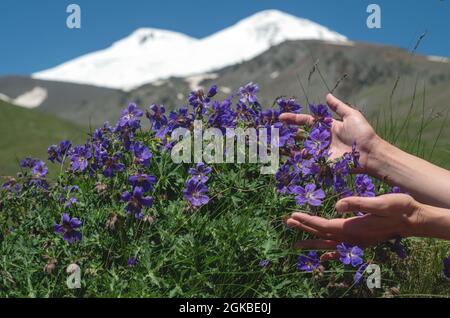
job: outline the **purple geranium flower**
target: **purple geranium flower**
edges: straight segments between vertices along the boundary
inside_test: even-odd
[[[259,262],[259,266],[265,268],[269,266],[270,264],[270,260],[266,259],[264,259]]]
[[[208,166],[203,163],[197,163],[196,167],[194,168],[189,168],[188,172],[192,177],[192,179],[194,179],[200,182],[205,183],[208,181],[208,174],[210,174],[212,170],[212,168]]]
[[[311,272],[318,268],[320,264],[320,260],[316,252],[315,251],[311,251],[306,255],[300,255],[298,259],[297,268],[298,270],[307,272]]]
[[[376,195],[375,191],[375,187],[371,180],[369,176],[362,174],[360,174],[356,176],[355,181],[355,187],[357,195],[363,197],[373,197]]]
[[[70,197],[72,198],[67,199],[64,204],[65,209],[69,209],[79,201],[74,197]]]
[[[144,144],[140,142],[137,142],[132,145],[132,149],[134,157],[134,162],[141,165],[145,167],[149,167],[148,166],[152,157],[152,154],[149,150]]]
[[[448,256],[445,260],[444,258],[443,264],[444,268],[443,270],[444,276],[448,279],[450,279],[450,256]]]
[[[212,127],[216,127],[221,129],[235,127],[235,120],[236,114],[231,108],[232,103],[230,99],[227,99],[221,102],[214,101],[211,107],[210,112],[208,119],[208,124]]]
[[[248,103],[252,104],[257,102],[257,94],[259,90],[259,86],[258,85],[251,82],[240,88],[239,91],[240,97],[240,101],[243,103]]]
[[[244,103],[240,101],[236,104],[236,119],[241,122],[249,124],[252,126],[257,126],[258,120],[258,116],[256,112],[251,108]]]
[[[315,127],[324,127],[328,129],[330,129],[332,125],[332,116],[327,106],[322,104],[317,105],[311,104],[310,103],[309,108],[311,113],[314,118],[316,123]]]
[[[304,147],[309,154],[318,157],[322,152],[326,150],[330,143],[330,137],[331,135],[329,131],[325,129],[319,128],[314,128],[310,133],[307,139],[306,139],[304,143]]]
[[[32,169],[33,177],[38,178],[45,178],[48,172],[48,169],[44,162],[40,160],[36,160],[33,164]]]
[[[52,162],[53,163],[56,161],[60,163],[62,163],[64,159],[71,147],[71,142],[67,140],[64,140],[60,142],[59,146],[55,145],[50,146],[47,151],[48,155],[48,160]]]
[[[206,194],[208,191],[208,187],[203,183],[193,178],[191,178],[186,182],[186,186],[184,190],[183,191],[184,199],[188,201],[195,207],[199,207],[208,203],[209,202],[209,198]]]
[[[77,229],[81,227],[82,223],[78,218],[70,218],[69,214],[63,213],[62,216],[61,220],[61,224],[55,224],[54,229],[55,233],[62,234],[65,241],[66,241],[70,244],[71,244],[77,241],[81,241],[82,235]]]
[[[290,194],[296,194],[295,198],[296,202],[299,206],[304,206],[302,205],[308,204],[312,206],[321,206],[322,201],[325,197],[325,192],[321,189],[316,190],[316,185],[312,183],[305,186],[306,187],[298,186],[293,186],[289,187]]]
[[[125,165],[119,162],[119,161],[121,157],[120,153],[110,157],[103,158],[103,173],[105,177],[109,177],[109,178],[114,176],[116,172],[120,172],[124,171],[125,167]]]
[[[134,187],[142,187],[145,193],[146,192],[152,190],[157,181],[155,177],[150,175],[144,174],[139,174],[141,173],[130,176],[129,179],[130,184]]]
[[[400,259],[405,259],[407,255],[406,256],[406,251],[404,246],[402,243],[402,238],[398,237],[395,240],[394,244],[392,245],[391,250],[397,254]]]
[[[283,194],[289,193],[288,192],[288,188],[293,185],[297,182],[299,178],[297,173],[291,171],[291,166],[287,163],[282,165],[276,173],[275,175],[276,181],[276,187],[279,192]]]
[[[362,257],[364,253],[362,249],[357,246],[353,246],[349,244],[344,243],[340,243],[342,244],[337,245],[337,251],[339,252],[340,256],[340,260],[343,264],[347,265],[351,264],[354,268],[355,267],[363,263]]]
[[[134,257],[129,257],[127,261],[128,268],[129,267],[133,267],[137,265],[137,259]]]
[[[280,113],[289,112],[293,112],[291,113],[297,112],[301,109],[301,105],[293,98],[285,99],[287,98],[279,98],[277,101],[278,106],[279,104],[280,109]]]
[[[358,269],[355,274],[354,277],[354,283],[355,285],[359,285],[366,269],[368,265],[367,263],[363,263]]]
[[[179,112],[174,112],[172,111],[169,115],[169,119],[168,124],[171,130],[175,129],[179,127],[182,127],[186,128],[190,126],[193,119],[191,115],[186,107],[182,107],[177,111]]]
[[[294,172],[301,175],[304,179],[310,175],[314,169],[313,164],[314,166],[314,159],[304,159],[301,153],[296,153],[293,158],[289,158],[288,161],[290,165],[292,165]]]
[[[88,160],[92,157],[90,145],[81,146],[83,145],[78,145],[73,149],[72,150],[70,155],[71,163],[71,167],[73,171],[77,172],[82,172],[87,168],[88,164]]]
[[[132,128],[133,129],[138,129],[140,126],[140,117],[142,117],[144,113],[143,111],[138,108],[137,108],[136,104],[132,103],[130,104],[129,104],[127,108],[122,111],[121,116],[118,122],[118,126],[121,127],[128,126]]]
[[[165,109],[164,105],[158,105],[154,104],[150,106],[150,111],[146,111],[146,116],[150,121],[152,130],[156,131],[160,129],[167,124],[168,121],[166,116],[165,115]]]
[[[150,207],[153,201],[151,197],[148,196],[144,197],[144,189],[141,187],[136,187],[133,189],[133,193],[127,192],[122,193],[121,197],[122,201],[128,202],[126,209],[128,213],[134,213],[136,219],[140,219],[143,218],[142,209],[145,207]]]

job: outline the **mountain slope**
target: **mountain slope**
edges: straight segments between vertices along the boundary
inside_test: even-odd
[[[170,31],[147,28],[139,29],[126,38],[115,43],[109,48],[82,56],[76,59],[50,69],[33,74],[33,78],[48,80],[65,81],[128,90],[155,80],[176,76],[183,77],[199,73],[210,71],[251,59],[267,50],[272,46],[279,44],[287,40],[314,39],[337,42],[347,41],[345,37],[311,21],[303,19],[275,10],[266,10],[244,19],[232,26],[203,39],[196,39],[183,34]]]
[[[12,100],[17,100],[38,88],[46,91],[46,97],[41,102],[37,108],[41,111],[55,114],[63,118],[77,123],[83,126],[87,126],[91,123],[95,126],[107,120],[114,121],[118,112],[126,105],[125,97],[123,91],[99,87],[71,83],[48,81],[33,79],[28,77],[12,76],[0,77],[0,93],[7,96]]]
[[[0,176],[14,175],[19,169],[18,161],[26,156],[31,156],[46,159],[47,155],[46,151],[49,145],[59,142],[64,139],[69,139],[75,142],[82,142],[86,135],[86,129],[74,124],[61,119],[53,115],[42,113],[38,111],[25,109],[2,101],[0,101],[0,141]]]

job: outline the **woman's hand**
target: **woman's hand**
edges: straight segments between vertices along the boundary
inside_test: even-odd
[[[422,232],[425,226],[424,222],[426,217],[423,213],[423,206],[408,195],[404,194],[389,194],[373,198],[363,197],[351,197],[345,198],[337,202],[335,210],[339,213],[361,212],[368,213],[363,216],[358,216],[347,218],[332,219],[330,220],[319,217],[297,212],[292,214],[286,223],[292,227],[296,227],[320,238],[320,240],[306,240],[298,243],[298,248],[313,249],[335,249],[336,245],[343,242],[365,247],[371,246],[398,237],[405,237],[419,235],[425,235]]]
[[[356,141],[356,147],[360,154],[360,172],[369,173],[371,165],[370,158],[371,151],[376,148],[381,139],[377,135],[372,127],[361,113],[347,105],[332,95],[328,93],[326,100],[329,107],[339,116],[341,120],[333,120],[331,129],[332,139],[330,147],[331,155],[331,159],[342,157],[342,155],[352,151],[352,144]],[[314,117],[310,115],[287,113],[280,114],[280,120],[288,124],[297,125],[314,125]]]

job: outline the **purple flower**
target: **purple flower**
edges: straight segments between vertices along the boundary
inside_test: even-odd
[[[345,197],[350,196],[354,193],[352,193],[347,184],[346,178],[350,173],[349,158],[344,157],[342,160],[338,161],[331,167],[333,176],[333,187],[335,191],[341,197]]]
[[[209,90],[207,94],[201,89],[194,91],[193,91],[189,94],[188,99],[189,104],[193,107],[196,114],[203,114],[208,106],[209,108],[210,99],[217,94],[217,87],[216,85],[212,85]]]
[[[189,168],[188,172],[192,177],[192,179],[194,179],[200,182],[205,183],[208,181],[208,174],[210,174],[212,170],[212,168],[208,166],[203,163],[197,163],[196,167],[194,168]]]
[[[295,139],[294,139],[298,131],[298,129],[281,124],[283,123],[278,122],[278,123],[273,124],[273,128],[275,128],[279,129],[279,142],[278,147],[282,148],[285,147],[291,147],[295,145]],[[266,126],[268,133],[268,138],[272,137],[271,136],[271,131],[270,127]]]
[[[142,187],[145,193],[146,192],[152,190],[154,185],[156,184],[156,178],[153,176],[145,174],[137,174],[130,176],[129,179],[130,184],[134,187]]]
[[[342,244],[337,245],[337,251],[339,252],[340,256],[340,260],[343,264],[347,265],[351,264],[354,268],[355,267],[363,263],[362,257],[364,253],[362,249],[357,246],[353,246],[349,244],[344,243],[340,243]]]
[[[150,196],[144,197],[144,189],[141,187],[135,187],[132,194],[127,191],[122,193],[121,197],[122,201],[128,202],[126,209],[129,214],[134,213],[136,219],[140,219],[143,218],[142,209],[145,207],[150,207],[153,201]]]
[[[21,188],[21,186],[17,181],[15,178],[8,178],[8,179],[4,184],[3,182],[2,188],[5,189],[10,192],[14,192],[16,193],[20,192]]]
[[[259,263],[259,266],[265,268],[269,266],[270,265],[270,261],[266,259],[263,259],[265,260],[261,260]]]
[[[120,153],[110,157],[107,157],[103,158],[103,172],[104,176],[109,178],[114,176],[115,173],[124,171],[125,167],[125,165],[119,162],[119,161],[121,157]]]
[[[188,201],[195,207],[199,207],[208,203],[209,201],[209,197],[205,194],[208,192],[208,188],[204,183],[200,182],[194,178],[190,178],[186,183],[186,187],[183,191],[184,199]]]
[[[373,197],[376,195],[375,192],[375,187],[371,180],[369,176],[362,174],[360,174],[356,176],[355,181],[355,189],[358,196],[365,197]]]
[[[304,147],[309,154],[318,157],[326,150],[330,143],[330,138],[331,134],[328,130],[320,128],[314,128],[310,133],[308,137],[304,143]]]
[[[63,236],[64,240],[71,244],[77,241],[81,241],[82,235],[77,229],[81,227],[82,223],[78,218],[70,218],[69,214],[63,213],[62,216],[61,220],[61,224],[56,224],[54,227],[54,232],[59,234],[63,234]]]
[[[295,200],[298,206],[302,206],[306,204],[313,206],[320,206],[322,203],[322,201],[325,197],[325,192],[321,189],[316,190],[316,184],[310,183],[304,187],[300,186],[293,186],[289,187],[290,194],[295,194]]]
[[[297,268],[298,270],[307,272],[311,272],[318,268],[320,264],[320,260],[316,252],[315,251],[311,251],[306,255],[300,255],[298,259]]]
[[[280,109],[280,113],[289,112],[293,112],[291,113],[297,112],[301,109],[301,105],[299,103],[298,104],[294,98],[284,99],[286,98],[279,98],[277,101],[278,106],[279,104]]]
[[[108,122],[105,122],[103,126],[103,127],[96,129],[93,134],[92,139],[94,147],[98,146],[99,147],[103,148],[107,148],[109,144],[108,134],[112,132],[113,131],[112,127],[110,127]]]
[[[136,104],[132,103],[130,103],[127,108],[122,111],[121,116],[118,122],[118,126],[121,127],[128,126],[132,128],[133,129],[138,129],[140,126],[140,117],[142,117],[144,113],[143,111],[138,108],[137,108]]]
[[[358,269],[355,274],[354,277],[354,283],[355,285],[359,285],[366,269],[368,265],[367,263],[363,263]]]
[[[399,237],[398,236],[395,240],[394,244],[392,245],[391,250],[397,254],[399,258],[403,260],[404,259],[406,258],[406,253],[405,248],[402,243],[402,239]]]
[[[150,111],[146,111],[146,116],[150,121],[152,130],[156,131],[160,129],[167,124],[168,121],[166,116],[165,115],[165,109],[164,105],[158,105],[154,104],[150,106]]]
[[[325,105],[321,104],[318,105],[310,104],[309,107],[311,113],[314,118],[316,123],[315,126],[318,127],[324,127],[330,129],[332,125],[332,116],[328,109],[329,108]]]
[[[357,152],[356,146],[356,142],[355,140],[352,144],[352,152],[350,153],[350,157],[353,162],[354,167],[356,168],[360,167],[359,158],[360,160],[360,154],[358,150]]]
[[[169,120],[168,124],[170,129],[171,130],[175,129],[179,127],[183,127],[186,128],[190,126],[193,119],[191,115],[189,113],[187,108],[186,107],[182,107],[177,111],[179,112],[174,112],[172,111],[169,115]]]
[[[248,103],[252,104],[257,102],[257,94],[259,90],[259,86],[251,82],[240,88],[239,91],[240,97],[240,101],[243,103]]]
[[[72,197],[67,200],[66,201],[64,205],[65,209],[69,209],[79,201],[76,198]]]
[[[261,113],[261,124],[262,124],[267,127],[269,127],[275,124],[275,123],[279,123],[279,119],[280,111],[275,109],[267,109]]]
[[[137,264],[137,259],[134,257],[129,257],[127,261],[128,268],[129,267],[135,267]]]
[[[313,169],[314,159],[304,159],[301,153],[296,153],[293,158],[289,158],[288,161],[289,164],[292,165],[294,172],[298,174],[302,175],[303,179],[311,175]]]
[[[401,188],[397,186],[393,186],[391,190],[392,193],[402,193],[402,192]]]
[[[38,162],[38,159],[34,159],[30,157],[26,157],[20,161],[20,166],[23,168],[32,168],[32,167],[37,160]]]
[[[443,264],[444,268],[443,270],[444,276],[448,279],[450,279],[450,256],[448,256],[445,260],[444,258]]]
[[[140,142],[137,142],[132,145],[132,149],[134,157],[134,162],[141,165],[145,167],[149,167],[148,166],[152,157],[152,154],[149,150],[144,144]]]
[[[291,166],[288,164],[283,164],[276,173],[275,175],[276,181],[276,187],[279,192],[283,194],[289,193],[288,192],[288,188],[293,185],[298,181],[298,174],[292,172],[291,170]]]
[[[92,157],[90,145],[81,146],[83,145],[78,145],[73,149],[72,150],[70,155],[71,165],[71,169],[75,172],[82,172],[87,169],[88,164],[88,160]]]
[[[258,121],[258,116],[256,112],[244,103],[240,101],[236,104],[236,119],[241,122],[244,123],[249,124],[252,126],[256,126]]]
[[[216,127],[221,129],[235,127],[235,119],[236,115],[231,108],[231,99],[227,99],[222,102],[215,101],[212,105],[208,119],[208,123],[210,127]]]
[[[37,160],[33,163],[32,169],[33,177],[38,179],[45,178],[48,172],[48,169],[43,161]]]

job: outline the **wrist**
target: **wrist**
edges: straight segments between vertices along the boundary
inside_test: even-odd
[[[392,149],[389,148],[396,148],[390,144],[377,135],[376,135],[371,142],[367,145],[366,154],[366,158],[367,158],[364,170],[366,170],[368,174],[381,180],[385,179],[386,175],[386,167],[389,161],[387,156],[392,153]]]
[[[450,240],[450,210],[434,207],[416,202],[416,208],[408,223],[406,236],[437,238]]]

